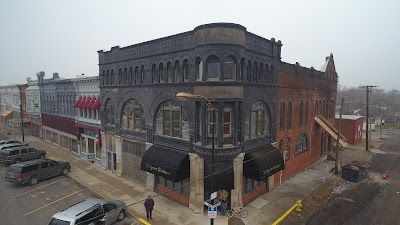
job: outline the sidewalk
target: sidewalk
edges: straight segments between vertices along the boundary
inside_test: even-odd
[[[48,158],[59,160],[64,160],[70,162],[72,169],[69,176],[82,185],[106,199],[119,199],[130,205],[127,210],[128,213],[137,218],[145,216],[144,206],[142,201],[149,195],[154,196],[155,204],[155,211],[153,211],[153,220],[148,221],[154,225],[207,225],[211,223],[205,212],[203,215],[193,214],[190,209],[155,193],[147,190],[142,186],[130,180],[117,176],[109,171],[105,171],[99,166],[78,157],[66,151],[51,145],[35,137],[29,135],[25,135],[25,141],[29,143],[34,148],[46,150]],[[303,200],[319,186],[333,175],[334,161],[329,161],[325,160],[298,174],[280,185],[271,191],[261,196],[246,206],[245,207],[249,214],[247,218],[242,219],[246,224],[257,225],[266,225],[271,224],[290,208],[297,200]],[[353,160],[370,161],[372,157],[372,153],[367,151],[360,145],[347,147],[342,156],[343,165]],[[213,221],[215,225],[228,225],[228,217],[219,217]],[[379,148],[380,142],[373,138],[374,148]],[[15,137],[18,140],[22,140],[21,135],[17,133]],[[6,134],[5,130],[1,128],[0,132]],[[9,138],[14,138],[14,135],[10,135]]]

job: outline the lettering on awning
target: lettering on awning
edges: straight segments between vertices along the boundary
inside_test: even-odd
[[[270,174],[270,172],[274,170],[279,168],[280,166],[281,165],[276,165],[271,168],[267,169],[263,171],[263,174],[266,175]]]
[[[155,171],[159,173],[161,173],[165,175],[169,175],[172,173],[168,172],[160,167],[157,167],[150,164],[146,164],[145,166],[148,170],[149,168],[149,172],[151,171]]]

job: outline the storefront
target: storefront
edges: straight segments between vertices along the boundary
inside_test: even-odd
[[[100,128],[93,127],[85,125],[79,124],[78,125],[78,135],[77,137],[80,142],[79,141],[80,152],[80,156],[85,159],[89,161],[91,161],[98,165],[101,165],[101,137]]]

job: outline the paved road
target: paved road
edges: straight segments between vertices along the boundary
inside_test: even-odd
[[[353,188],[345,191],[326,207],[313,216],[307,223],[311,225],[323,224],[328,225],[340,225],[344,224],[359,225],[393,225],[400,224],[400,214],[398,210],[400,203],[400,132],[396,131],[390,139],[385,140],[384,144],[379,148],[388,154],[375,154],[369,168],[369,179],[362,182]],[[383,173],[390,175],[388,181],[383,180]]]
[[[77,202],[87,198],[97,198],[97,196],[82,186],[81,186],[68,176],[60,176],[41,181],[36,186],[22,185],[9,183],[2,178],[4,177],[8,166],[0,165],[0,200],[1,204],[0,211],[0,224],[9,225],[45,225],[55,213]],[[133,220],[130,218],[125,218],[124,220],[114,224],[119,225],[125,225],[132,224]],[[0,136],[0,140],[5,138]]]

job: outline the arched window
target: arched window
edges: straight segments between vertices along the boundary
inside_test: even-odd
[[[223,72],[224,80],[235,80],[236,78],[236,69],[237,65],[236,60],[233,56],[228,56],[224,61],[224,65]]]
[[[262,62],[260,65],[260,70],[258,75],[258,79],[259,83],[264,83],[264,79],[263,81],[264,75],[264,66]]]
[[[109,125],[113,125],[115,121],[114,120],[114,108],[113,103],[111,99],[107,99],[105,105],[105,123]]]
[[[167,72],[166,81],[167,83],[171,83],[172,78],[171,63],[172,62],[168,62],[167,65]]]
[[[110,81],[110,85],[113,85],[114,83],[114,71],[112,68],[111,72]]]
[[[250,110],[251,111],[246,113],[245,130],[245,138],[250,138],[268,135],[270,134],[270,113],[269,109],[266,104],[260,101],[258,101],[251,106]]]
[[[179,61],[176,61],[175,63],[174,70],[171,82],[173,83],[176,82],[180,82],[180,68]]]
[[[305,121],[304,119],[305,123],[303,124],[307,124],[308,122],[308,100],[305,104],[304,114],[305,118],[304,117]]]
[[[250,82],[251,82],[252,67],[251,61],[249,60],[248,62],[246,74],[247,76],[247,81]]]
[[[156,64],[153,64],[152,67],[152,74],[151,72],[152,78],[151,76],[152,80],[152,83],[156,83],[157,78],[155,77],[157,77],[156,70]]]
[[[308,139],[306,134],[304,133],[302,134],[300,134],[297,140],[295,153],[296,155],[306,151],[309,149],[308,143]]]
[[[181,138],[185,139],[189,139],[189,125],[186,114],[182,108],[177,102],[173,101],[169,101],[161,104],[158,109],[156,115],[155,122],[156,126],[155,133],[160,135],[164,135],[168,136]]]
[[[138,72],[138,66],[135,67],[134,76],[134,84],[138,84],[140,80],[140,78]]]
[[[105,85],[106,83],[106,74],[104,69],[102,72],[102,84]]]
[[[121,124],[122,128],[134,130],[144,130],[144,123],[145,125],[144,119],[144,115],[143,110],[141,106],[138,101],[133,99],[128,99],[130,100],[126,101],[122,109],[121,116]]]
[[[303,124],[303,111],[304,110],[303,106],[304,108],[302,100],[299,105],[299,126],[302,126]]]
[[[242,81],[243,81],[244,77],[245,69],[245,60],[246,59],[242,58],[240,64],[240,71],[239,80]]]
[[[285,128],[285,104],[283,101],[280,106],[280,130],[284,130]]]
[[[127,84],[128,82],[128,71],[126,67],[124,69],[124,73],[123,84]]]
[[[106,85],[107,85],[111,84],[109,70],[107,70],[106,81]]]
[[[159,71],[158,80],[159,83],[163,83],[164,82],[164,78],[163,75],[164,77],[163,72],[164,72],[163,69],[163,63],[160,63],[159,65],[159,69],[158,73]]]
[[[196,69],[196,80],[198,81],[202,81],[203,77],[203,63],[201,59],[202,58],[197,57],[196,60],[195,67],[196,65],[195,71]]]
[[[135,82],[133,71],[133,69],[131,66],[129,69],[129,84],[131,84]]]
[[[252,75],[252,79],[254,83],[257,83],[258,82],[257,77],[258,79],[258,66],[257,62],[254,62],[254,70]]]
[[[206,74],[207,80],[219,80],[220,76],[220,61],[218,57],[213,55],[211,56],[209,56],[206,61]]]
[[[287,120],[287,129],[291,129],[292,121],[292,103],[290,100],[288,104]]]
[[[188,82],[189,80],[189,71],[188,64],[188,60],[186,60],[188,59],[184,60],[183,65],[183,80],[184,82]]]
[[[287,140],[285,152],[285,161],[289,160],[290,158],[290,152],[291,144],[291,140],[289,137]]]
[[[331,101],[331,118],[335,118],[335,107],[336,109],[334,101],[332,99]]]
[[[315,116],[316,118],[319,114],[319,109],[318,106],[319,108],[318,104],[318,100],[316,100],[315,105]]]
[[[118,74],[119,85],[120,84],[124,83],[123,82],[123,79],[122,68],[120,68]]]
[[[263,75],[264,77],[264,81],[265,83],[269,83],[270,82],[269,79],[269,66],[267,63],[265,66],[265,70]]]
[[[145,83],[145,76],[144,78],[145,74],[144,67],[142,64],[140,72],[140,81],[141,85],[143,83]]]

